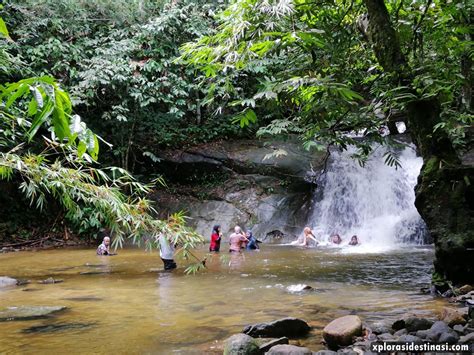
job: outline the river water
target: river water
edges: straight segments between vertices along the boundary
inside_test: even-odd
[[[4,275],[31,280],[31,284],[0,290],[0,309],[12,306],[63,305],[69,308],[49,318],[36,320],[0,322],[0,353],[71,353],[183,354],[222,353],[221,341],[251,323],[274,320],[286,316],[300,317],[314,327],[310,336],[297,342],[314,350],[322,349],[321,330],[333,318],[348,314],[358,314],[366,323],[381,320],[389,321],[406,312],[413,311],[432,318],[444,302],[420,293],[419,289],[429,283],[433,252],[429,247],[405,247],[382,253],[346,253],[339,249],[322,248],[306,249],[288,246],[262,245],[262,252],[248,252],[240,256],[223,260],[215,257],[208,261],[208,269],[196,275],[184,275],[184,261],[179,262],[180,268],[172,272],[164,272],[158,255],[138,249],[119,250],[119,255],[111,257],[97,257],[94,250],[75,249],[12,253],[0,255],[0,276]],[[63,279],[63,283],[42,285],[36,282],[51,277]],[[314,287],[311,291],[291,292],[300,283]],[[46,325],[58,325],[64,328],[33,328]]]

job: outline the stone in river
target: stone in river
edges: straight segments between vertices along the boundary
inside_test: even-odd
[[[428,320],[424,318],[417,317],[416,315],[410,314],[406,314],[392,324],[392,329],[396,331],[406,328],[408,332],[416,332],[416,331],[429,329],[432,326],[433,322]]]
[[[464,336],[460,337],[459,342],[461,344],[474,344],[474,333],[470,333]]]
[[[289,344],[289,341],[287,337],[280,337],[282,338],[273,339],[260,345],[259,349],[262,353],[266,353],[268,350],[277,345],[282,345]]]
[[[108,274],[112,273],[109,271],[92,271],[88,272],[81,272],[78,274],[83,275],[95,275]]]
[[[457,343],[460,337],[459,336],[455,331],[450,331],[441,334],[438,340],[439,343],[446,343],[453,344]]]
[[[51,333],[65,331],[69,330],[86,329],[91,327],[95,325],[94,323],[62,323],[60,324],[54,324],[35,326],[30,327],[22,330],[23,333],[31,334],[32,333]]]
[[[15,279],[5,276],[1,276],[0,279],[0,288],[14,286],[16,286],[18,281]]]
[[[65,280],[59,279],[55,279],[52,277],[49,278],[44,280],[38,281],[39,284],[50,284],[61,283]]]
[[[389,326],[382,322],[377,322],[373,324],[370,327],[373,333],[377,335],[390,332],[390,330]]]
[[[358,336],[362,334],[362,321],[358,316],[352,315],[342,317],[338,318],[329,323],[323,330],[323,337],[326,342],[330,348],[336,348],[342,346],[346,346],[352,344],[353,338]]]
[[[1,311],[0,312],[0,322],[5,321],[28,320],[40,318],[44,318],[54,313],[59,312],[66,309],[68,307],[60,306],[22,306],[18,307],[9,307]]]
[[[462,325],[466,324],[466,319],[464,319],[463,314],[458,310],[453,308],[447,307],[443,307],[440,317],[440,320],[444,321],[446,323],[450,326],[458,325],[458,324]]]
[[[293,345],[277,345],[273,347],[265,354],[274,355],[309,355],[313,354],[311,350],[305,347],[300,347]]]
[[[268,323],[261,323],[253,325],[248,326],[244,328],[242,332],[253,337],[294,337],[303,336],[307,334],[311,329],[309,325],[303,320],[296,318],[287,317],[289,318],[284,318]]]
[[[63,298],[63,300],[74,301],[82,302],[95,301],[101,301],[104,299],[102,298],[101,298],[93,296],[78,296],[80,297],[75,297]]]
[[[462,295],[466,294],[474,290],[474,287],[470,285],[465,285],[456,290],[457,292],[457,294]]]
[[[228,338],[225,342],[224,355],[259,355],[260,353],[259,347],[256,342],[253,338],[245,334],[235,334]]]
[[[447,326],[447,324],[442,321],[438,321],[434,323],[430,329],[426,331],[426,340],[433,342],[437,342],[440,336],[444,333],[449,333],[450,331],[454,332],[452,329]],[[417,336],[422,337],[419,334],[419,332],[417,332]]]

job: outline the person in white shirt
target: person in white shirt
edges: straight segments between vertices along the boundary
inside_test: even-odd
[[[164,264],[164,269],[167,270],[176,269],[177,265],[174,260],[174,257],[175,247],[171,241],[163,234],[161,234],[158,241],[159,241],[160,257],[162,260]]]

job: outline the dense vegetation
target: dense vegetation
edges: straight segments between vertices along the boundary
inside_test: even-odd
[[[161,149],[242,136],[298,135],[308,149],[324,150],[331,146],[346,149],[350,144],[360,147],[355,157],[363,164],[374,142],[393,145],[387,132],[396,133],[396,122],[405,122],[425,162],[417,192],[417,205],[438,245],[456,245],[457,256],[448,253],[444,256],[465,258],[474,235],[468,230],[472,220],[472,168],[464,166],[460,156],[472,146],[473,101],[472,96],[472,21],[474,6],[471,1],[337,0],[234,0],[230,4],[208,1],[97,0],[93,1],[54,0],[44,2],[34,0],[9,0],[1,13],[10,31],[11,40],[2,40],[2,82],[14,82],[26,77],[36,77],[26,85],[43,88],[42,97],[51,99],[49,86],[59,89],[55,81],[41,83],[53,77],[70,93],[77,117],[73,114],[68,101],[59,100],[72,124],[79,115],[111,146],[101,142],[103,163],[114,164],[152,180],[154,164],[160,164],[156,153]],[[94,165],[98,140],[77,120],[81,132],[67,131],[67,124],[53,116],[51,123],[57,140],[67,139],[67,147],[84,166]],[[8,150],[26,140],[24,152],[41,149],[37,138],[31,141],[32,131],[29,127],[16,140],[5,143]],[[22,103],[13,115],[23,117],[35,128],[36,100]],[[386,154],[388,165],[398,166],[397,149]],[[436,198],[454,192],[455,197],[438,202]],[[87,217],[87,225],[97,227],[102,224]],[[129,184],[134,180],[123,170],[119,171]],[[83,209],[79,208],[73,220],[82,220]],[[12,100],[26,99],[27,91]],[[4,108],[9,109],[8,97],[4,96]],[[44,199],[36,194],[35,203]],[[39,95],[33,90],[28,98]],[[443,274],[445,265],[437,269]],[[438,257],[445,252],[438,248]],[[97,205],[88,212],[93,215]]]

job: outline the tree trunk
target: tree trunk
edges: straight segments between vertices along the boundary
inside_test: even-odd
[[[472,227],[474,220],[474,210],[472,202],[474,198],[474,166],[463,166],[448,136],[441,130],[434,131],[434,126],[440,122],[440,101],[436,98],[428,100],[416,100],[409,104],[407,110],[408,119],[407,124],[412,137],[424,160],[417,187],[415,205],[426,223],[435,243],[436,255],[434,281],[450,280],[456,283],[474,283],[474,232]],[[395,85],[410,86],[413,75],[401,50],[400,43],[383,0],[364,0],[368,13],[368,37],[378,61],[385,71],[395,74],[397,81]]]

